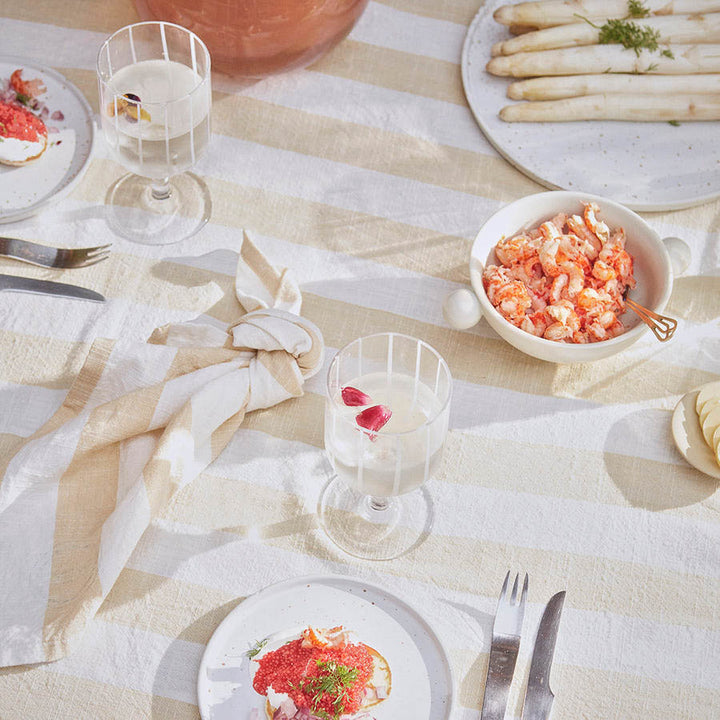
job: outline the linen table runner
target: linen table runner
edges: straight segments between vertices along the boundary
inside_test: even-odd
[[[146,527],[176,491],[196,478],[221,452],[247,413],[302,395],[303,381],[321,367],[324,341],[317,327],[300,317],[300,291],[285,272],[277,272],[244,234],[236,278],[236,295],[245,314],[227,330],[199,323],[166,326],[155,331],[147,344],[96,339],[62,407],[11,459],[0,484],[0,666],[55,660],[69,653],[118,577]]]

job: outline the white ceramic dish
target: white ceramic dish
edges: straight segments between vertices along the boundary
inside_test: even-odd
[[[470,264],[471,281],[485,319],[501,337],[524,353],[543,360],[559,363],[578,363],[598,360],[615,354],[627,348],[649,329],[629,310],[620,318],[627,329],[625,333],[609,340],[585,344],[561,343],[534,336],[512,325],[492,306],[483,287],[482,276],[486,263],[497,263],[494,247],[501,237],[514,235],[523,230],[531,229],[560,212],[582,214],[584,201],[595,201],[600,208],[599,217],[611,228],[624,227],[626,234],[626,248],[634,258],[634,274],[638,285],[629,294],[635,301],[656,312],[662,312],[672,292],[672,273],[670,256],[658,234],[637,214],[616,202],[592,194],[564,191],[549,191],[524,197],[506,206],[496,213],[482,226],[472,246]]]
[[[684,395],[676,406],[672,418],[672,432],[675,443],[678,449],[688,462],[698,470],[720,481],[720,468],[712,451],[703,437],[696,410],[696,400],[702,386]]]
[[[218,627],[209,642],[201,662],[198,680],[198,701],[202,720],[249,720],[254,709],[264,718],[264,698],[253,691],[251,662],[246,653],[261,639],[287,635],[288,640],[308,625],[327,628],[341,625],[354,632],[359,639],[377,650],[387,659],[392,673],[392,685],[389,697],[371,710],[376,720],[395,720],[406,717],[416,720],[447,720],[452,712],[453,696],[453,681],[446,654],[438,638],[421,615],[404,601],[381,588],[360,580],[338,576],[314,576],[293,579],[269,587],[243,601]]]
[[[511,79],[489,75],[485,70],[494,43],[510,37],[508,29],[492,19],[493,10],[509,0],[488,0],[479,10],[467,33],[462,55],[462,77],[467,100],[482,131],[497,151],[522,172],[548,188],[589,192],[608,197],[636,210],[652,211],[678,209],[703,203],[720,196],[720,145],[717,141],[720,122],[688,122],[675,126],[665,122],[646,123],[610,121],[539,123],[510,123],[500,120],[498,113],[501,108],[514,102],[505,96]]]
[[[63,120],[46,120],[47,128],[56,128],[58,132],[50,132],[48,136],[50,146],[37,161],[22,167],[0,166],[0,223],[14,222],[36,214],[50,203],[69,194],[85,173],[90,161],[95,138],[95,128],[92,110],[81,92],[60,74],[49,68],[40,66],[19,57],[0,56],[0,79],[6,81],[15,69],[23,69],[23,80],[41,79],[48,90],[39,99],[48,106],[49,112],[60,111],[65,116]]]

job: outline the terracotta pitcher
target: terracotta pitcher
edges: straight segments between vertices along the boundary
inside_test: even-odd
[[[368,0],[135,0],[136,6],[143,20],[158,19],[176,23],[190,29],[203,39],[210,51],[214,69],[241,78],[259,78],[308,65],[334,46],[348,34],[364,10]]]

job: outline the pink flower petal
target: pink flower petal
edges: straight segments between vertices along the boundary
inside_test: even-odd
[[[391,409],[383,405],[375,405],[359,413],[356,417],[357,424],[366,429],[375,432],[379,430],[388,422],[392,415]]]
[[[369,396],[356,388],[351,386],[342,387],[341,393],[343,401],[346,406],[361,406],[370,405],[372,401]]]

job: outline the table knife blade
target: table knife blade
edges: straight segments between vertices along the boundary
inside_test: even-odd
[[[105,297],[94,291],[74,285],[45,280],[10,275],[0,274],[0,291],[6,291],[25,292],[67,297],[98,302],[105,302]]]
[[[549,679],[554,653],[558,629],[566,592],[562,591],[554,595],[547,604],[544,611],[539,625],[531,662],[527,687],[521,720],[547,720],[550,716],[554,695],[550,688]]]

